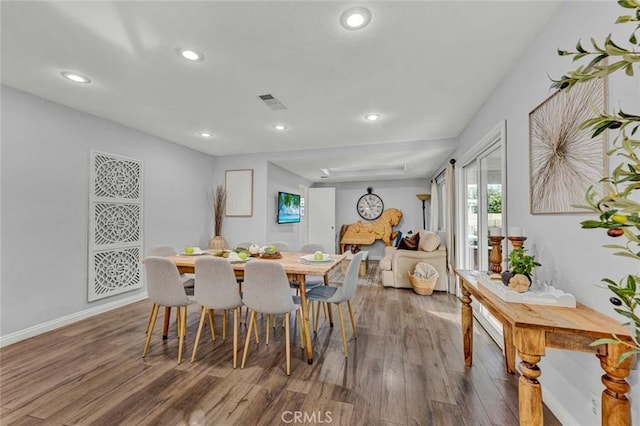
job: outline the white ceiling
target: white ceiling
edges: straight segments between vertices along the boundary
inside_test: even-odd
[[[24,91],[212,155],[225,155],[306,150],[288,155],[275,154],[273,162],[311,180],[320,181],[321,167],[335,170],[330,180],[357,179],[337,176],[339,170],[405,167],[404,174],[389,174],[388,178],[429,177],[455,150],[455,140],[556,9],[558,1],[372,1],[355,3],[331,1],[142,1],[2,2],[2,83]],[[363,4],[373,13],[370,25],[358,31],[346,30],[338,22],[343,10]],[[289,108],[277,112],[266,107],[256,96],[270,92]],[[89,85],[73,84],[59,76],[63,70],[77,71],[93,80]],[[204,53],[204,61],[190,63],[179,56],[176,50],[189,47]],[[368,112],[382,113],[383,119],[367,123],[363,117]],[[210,130],[215,136],[207,141],[197,136],[200,130]],[[284,123],[290,128],[282,133],[271,128],[274,123]]]

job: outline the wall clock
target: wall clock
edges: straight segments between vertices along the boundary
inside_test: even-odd
[[[367,194],[360,197],[357,203],[357,209],[358,213],[363,219],[370,220],[374,220],[380,217],[384,209],[384,204],[381,198],[377,195],[372,193],[373,189],[372,187],[367,187]]]

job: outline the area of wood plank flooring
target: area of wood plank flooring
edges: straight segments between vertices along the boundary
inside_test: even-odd
[[[0,424],[5,425],[127,424],[144,425],[258,425],[291,424],[296,414],[309,424],[386,425],[518,425],[517,376],[505,374],[501,351],[479,326],[475,324],[473,368],[464,368],[461,344],[459,301],[447,293],[420,297],[410,290],[389,289],[378,286],[359,286],[353,305],[359,337],[354,339],[346,316],[349,357],[344,358],[339,322],[332,329],[321,315],[320,328],[314,339],[314,364],[309,366],[300,347],[297,325],[292,317],[292,373],[288,378],[285,373],[283,327],[272,329],[270,345],[264,345],[264,318],[260,319],[261,344],[252,343],[245,368],[232,369],[232,340],[221,338],[221,312],[216,312],[217,341],[213,342],[206,328],[195,363],[189,362],[198,320],[198,306],[190,307],[184,362],[176,365],[177,341],[174,321],[168,341],[162,341],[160,315],[147,357],[141,358],[150,303],[144,301],[97,316],[4,348],[0,352]],[[554,425],[560,422],[545,408],[545,425]],[[241,324],[240,339],[243,344],[246,327]]]

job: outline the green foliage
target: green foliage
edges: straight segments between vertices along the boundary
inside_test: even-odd
[[[603,246],[615,250],[614,255],[640,260],[640,205],[637,201],[640,187],[640,161],[638,157],[640,116],[619,110],[611,115],[604,110],[597,117],[587,120],[580,125],[582,129],[591,128],[593,138],[608,130],[616,132],[612,148],[606,153],[611,157],[615,157],[622,160],[611,174],[601,179],[604,189],[602,193],[591,186],[585,195],[586,205],[576,207],[593,211],[598,215],[596,219],[581,221],[582,228],[587,229],[603,228],[611,238],[624,237],[625,242],[621,244],[610,244]],[[560,56],[572,56],[574,62],[587,58],[589,62],[553,81],[552,87],[569,90],[575,85],[624,70],[625,75],[633,77],[640,64],[640,53],[634,49],[640,45],[637,35],[640,29],[640,0],[617,0],[622,8],[631,9],[631,14],[619,16],[615,24],[626,24],[633,23],[635,26],[628,39],[629,46],[621,46],[612,40],[610,33],[602,45],[591,39],[592,50],[585,49],[579,40],[574,51],[557,49]],[[640,353],[640,318],[637,312],[640,308],[640,289],[637,284],[640,278],[636,275],[628,275],[617,282],[608,278],[602,280],[614,295],[610,300],[616,307],[614,311],[626,319],[625,325],[632,325],[633,344],[627,343],[613,335],[614,339],[601,339],[591,344],[595,345],[617,342],[629,346],[630,350],[620,357],[619,362],[636,353]]]
[[[541,266],[541,264],[535,261],[534,256],[526,255],[526,250],[520,247],[512,250],[509,254],[509,270],[516,274],[523,274],[530,275],[536,266]]]
[[[487,193],[488,197],[488,213],[502,213],[502,193],[501,189],[493,188],[489,188]]]

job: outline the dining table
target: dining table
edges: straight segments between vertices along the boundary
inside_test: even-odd
[[[303,316],[303,331],[308,365],[313,363],[313,353],[309,317],[310,313],[306,295],[305,279],[307,275],[322,276],[326,286],[329,282],[329,275],[334,269],[339,267],[342,261],[346,258],[346,254],[329,254],[321,261],[314,261],[308,253],[286,252],[281,252],[281,258],[271,258],[251,257],[242,261],[230,261],[236,277],[243,277],[246,264],[257,259],[274,262],[281,264],[289,280],[298,282]],[[212,256],[209,252],[196,255],[179,254],[167,257],[175,263],[180,273],[195,273],[196,259],[201,256]],[[331,326],[334,326],[330,306],[328,312]],[[165,336],[168,326],[168,319],[169,315],[165,315]]]

